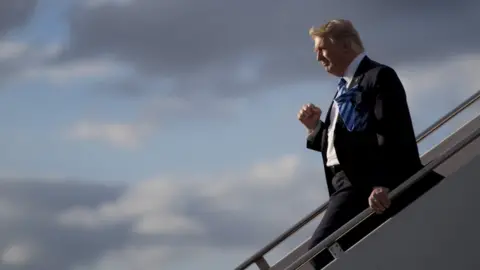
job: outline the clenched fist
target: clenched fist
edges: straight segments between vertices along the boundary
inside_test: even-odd
[[[314,130],[317,125],[320,118],[322,112],[320,108],[317,107],[313,104],[309,103],[304,105],[299,112],[297,116],[298,116],[299,121],[309,130]]]

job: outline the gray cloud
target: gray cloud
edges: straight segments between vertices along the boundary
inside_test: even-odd
[[[120,245],[124,242],[128,228],[90,232],[83,230],[74,230],[58,226],[55,222],[56,214],[78,205],[87,205],[93,207],[99,203],[113,199],[120,194],[121,189],[102,185],[74,182],[51,182],[39,180],[27,180],[7,181],[0,181],[0,199],[2,203],[0,214],[2,221],[0,225],[0,252],[4,253],[10,246],[21,245],[30,250],[31,261],[27,261],[25,265],[11,266],[12,269],[39,270],[66,269],[72,265],[90,260],[103,250]],[[8,267],[7,263],[2,263],[2,267]]]
[[[322,73],[315,63],[307,31],[310,26],[322,23],[329,19],[341,17],[350,19],[355,23],[367,45],[368,51],[375,59],[394,65],[439,58],[462,53],[478,52],[480,41],[476,28],[480,23],[477,15],[480,10],[480,2],[473,0],[452,1],[390,2],[372,0],[360,1],[305,1],[300,4],[287,0],[227,2],[216,0],[207,0],[200,3],[192,0],[171,1],[137,0],[128,5],[108,4],[95,8],[84,8],[77,6],[70,24],[71,35],[69,47],[63,58],[94,57],[109,55],[133,65],[139,72],[148,78],[172,79],[177,82],[173,88],[177,93],[190,94],[194,92],[212,92],[218,95],[241,95],[253,90],[304,80],[316,80]]]
[[[10,32],[21,28],[29,22],[33,15],[37,5],[37,0],[7,0],[5,1],[0,1],[0,41]],[[22,68],[24,62],[23,60],[19,61],[8,59],[0,59],[0,76],[1,80],[0,85],[4,84],[6,78]],[[1,55],[9,54],[9,48],[2,48],[0,50],[7,50],[7,53],[3,51],[0,54]]]
[[[0,38],[6,33],[10,30],[19,27],[23,26],[30,19],[33,14],[37,4],[37,0],[6,0],[0,2]]]
[[[5,255],[5,251],[10,247],[22,247],[31,255],[24,265],[16,265],[10,269],[35,270],[74,270],[86,268],[103,270],[118,269],[109,264],[117,262],[125,269],[176,269],[184,262],[199,263],[202,252],[222,250],[234,254],[239,251],[253,252],[309,211],[325,197],[318,179],[319,171],[301,163],[297,158],[288,156],[275,161],[257,165],[246,172],[223,175],[217,174],[206,178],[188,177],[181,179],[165,178],[155,179],[126,186],[109,186],[86,182],[62,181],[0,181],[0,257]],[[231,268],[246,256],[239,253],[233,261],[224,262]],[[200,265],[197,269],[206,269],[212,265]],[[225,265],[208,269],[225,269]],[[299,242],[295,242],[288,247],[293,247]]]

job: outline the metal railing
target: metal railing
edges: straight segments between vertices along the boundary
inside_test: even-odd
[[[234,270],[244,270],[255,263],[260,270],[268,270],[270,267],[264,256],[273,249],[306,225],[311,221],[324,212],[328,205],[328,201],[323,204],[311,212],[298,222],[284,232],[238,266]],[[416,136],[416,140],[418,144],[424,139],[437,130],[450,120],[480,99],[480,89],[463,102],[457,106]]]
[[[454,155],[476,139],[480,137],[480,127],[467,137],[442,154],[427,165],[394,190],[388,194],[391,200],[395,200],[400,195],[426,176],[434,169]],[[314,258],[318,253],[336,243],[338,238],[357,226],[364,220],[374,214],[374,210],[368,208],[362,212],[337,230],[317,245],[304,254],[284,270],[296,270]]]
[[[480,99],[480,90],[477,91],[477,92],[472,95],[464,101],[441,118],[435,122],[427,128],[424,131],[417,135],[416,140],[417,138],[417,143],[421,142],[422,140],[438,129],[454,117],[460,113]]]

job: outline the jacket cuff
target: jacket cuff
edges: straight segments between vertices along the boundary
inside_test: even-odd
[[[316,137],[322,128],[323,128],[324,124],[322,121],[319,121],[316,126],[315,129],[310,132],[307,137],[307,141],[312,142],[314,142]]]

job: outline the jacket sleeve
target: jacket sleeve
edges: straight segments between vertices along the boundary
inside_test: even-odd
[[[320,152],[323,150],[323,139],[325,135],[326,128],[324,122],[320,121],[319,121],[316,127],[307,137],[306,147],[309,149]]]
[[[376,175],[371,178],[372,186],[381,186],[390,188],[394,186],[413,170],[415,170],[421,166],[412,121],[407,102],[406,94],[403,86],[395,71],[391,67],[383,66],[379,71],[375,83],[376,96],[374,112],[376,120],[377,137],[379,148],[379,155],[378,159],[380,163],[376,171]]]

